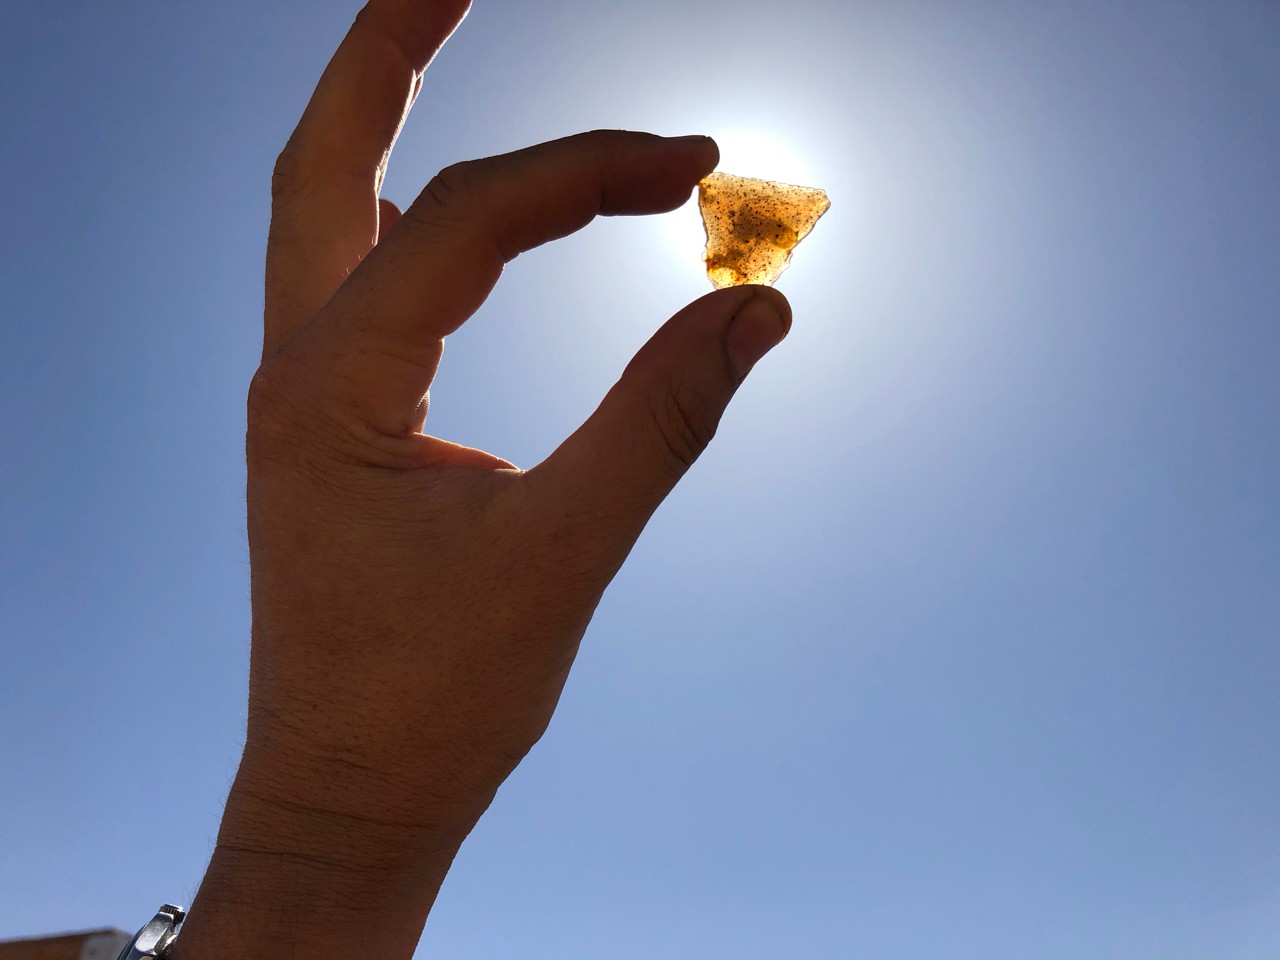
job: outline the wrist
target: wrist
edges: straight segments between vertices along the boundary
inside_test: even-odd
[[[399,822],[328,807],[308,793],[286,798],[284,781],[254,765],[247,755],[230,793],[213,856],[171,960],[223,960],[284,952],[318,960],[363,955],[409,960],[413,953],[428,914],[450,866],[471,825],[457,823]]]

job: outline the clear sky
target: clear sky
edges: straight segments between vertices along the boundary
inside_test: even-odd
[[[425,932],[422,958],[876,958],[880,960],[1258,960],[1280,956],[1280,49],[1277,1],[745,0],[735,3],[476,0],[472,15],[439,59],[397,152],[385,195],[405,205],[440,166],[600,126],[720,135],[729,172],[800,178],[828,190],[834,205],[779,284],[795,305],[794,333],[746,382],[708,453],[656,517],[600,608],[554,724],[464,847]],[[164,899],[189,900],[201,875],[241,744],[249,618],[243,495],[243,401],[258,347],[269,171],[356,4],[347,0],[196,3],[5,0],[0,38],[0,431],[0,938],[103,925],[137,927]],[[609,220],[515,262],[485,310],[450,340],[431,406],[431,430],[531,466],[588,414],[632,353],[669,314],[708,289],[689,211],[651,220]]]

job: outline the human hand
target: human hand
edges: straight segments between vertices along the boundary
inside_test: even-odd
[[[753,363],[786,334],[790,307],[773,289],[741,288],[713,293],[681,311],[640,351],[594,414],[544,462],[524,472],[498,456],[426,435],[427,395],[446,337],[477,311],[512,257],[606,215],[659,213],[681,205],[719,157],[711,140],[601,131],[445,169],[403,215],[377,196],[392,143],[420,88],[424,68],[467,11],[468,0],[372,0],[338,50],[276,168],[268,254],[264,355],[249,397],[248,510],[254,616],[247,745],[208,876],[184,934],[184,959],[216,930],[219,907],[268,900],[299,905],[320,894],[344,922],[304,945],[308,953],[332,952],[356,930],[361,953],[409,954],[449,860],[500,784],[546,729],[595,606],[653,511],[710,441],[725,406]],[[384,921],[392,906],[411,920],[392,931]],[[253,926],[241,913],[234,926],[242,938]]]

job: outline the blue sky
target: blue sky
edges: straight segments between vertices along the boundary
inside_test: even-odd
[[[720,135],[731,173],[805,177],[834,203],[781,282],[797,316],[791,338],[752,373],[706,456],[658,514],[602,604],[553,726],[465,846],[428,925],[419,955],[465,958],[1131,958],[1253,960],[1280,954],[1280,250],[1280,6],[1273,2],[854,2],[745,0],[704,13],[686,3],[482,0],[439,60],[396,154],[385,195],[406,204],[441,165],[601,126]],[[241,409],[258,346],[270,166],[356,7],[345,0],[202,4],[7,1],[0,39],[0,289],[5,307],[0,365],[0,937],[142,922],[163,899],[190,899],[207,858],[240,744],[248,638]],[[530,466],[585,417],[637,347],[670,313],[708,289],[689,211],[653,220],[611,220],[517,260],[482,313],[448,342],[429,429]]]

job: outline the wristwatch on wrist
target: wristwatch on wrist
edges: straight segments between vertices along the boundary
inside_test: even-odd
[[[187,915],[184,907],[171,904],[164,904],[150,921],[140,929],[134,938],[120,953],[117,960],[143,960],[148,957],[162,960],[168,955],[177,937],[177,929]]]

